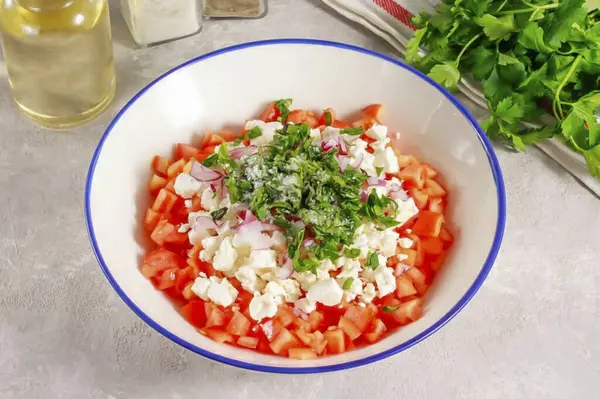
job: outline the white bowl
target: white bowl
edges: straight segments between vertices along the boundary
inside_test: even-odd
[[[91,162],[85,191],[86,221],[93,249],[108,280],[127,305],[148,324],[173,341],[208,358],[232,365],[255,370],[284,373],[306,373],[338,370],[367,364],[405,350],[435,332],[461,310],[480,287],[490,270],[500,247],[505,223],[505,192],[500,168],[492,147],[475,120],[455,98],[430,79],[395,59],[372,51],[344,44],[302,39],[289,39],[249,43],[224,49],[198,57],[164,74],[139,92],[119,113],[103,135]],[[271,100],[289,97],[294,99],[294,107],[314,109],[333,107],[339,114],[351,113],[370,103],[383,103],[387,111],[383,121],[393,132],[400,131],[400,139],[394,141],[403,151],[414,154],[438,168],[444,176],[450,194],[449,219],[455,229],[457,240],[446,264],[427,296],[424,317],[390,335],[378,343],[339,355],[304,361],[266,355],[214,342],[201,335],[181,317],[169,301],[139,272],[139,261],[145,250],[140,227],[147,204],[146,184],[150,174],[150,162],[154,154],[170,155],[174,143],[191,141],[199,132],[234,125],[241,126],[244,120],[256,115]]]

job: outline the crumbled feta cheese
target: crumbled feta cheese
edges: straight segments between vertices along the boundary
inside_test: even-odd
[[[222,237],[216,236],[210,236],[205,238],[201,240],[203,249],[199,255],[200,260],[208,262],[212,259],[219,247]]]
[[[354,278],[349,288],[345,290],[343,294],[345,299],[348,301],[354,300],[357,296],[362,294],[363,290],[362,282],[359,278]],[[339,279],[338,277],[338,282],[342,288],[347,279]]]
[[[371,268],[365,268],[360,274],[360,278],[365,281],[372,283],[375,282],[375,271]]]
[[[296,309],[304,313],[309,314],[314,311],[316,310],[316,303],[312,301],[311,301],[307,298],[302,298],[298,300],[295,303],[294,309]]]
[[[279,231],[273,231],[272,235],[271,236],[271,246],[276,249],[279,250],[284,250],[287,244],[287,239],[284,234]]]
[[[246,266],[242,266],[237,270],[235,274],[235,278],[241,283],[243,289],[251,293],[259,292],[263,289],[265,285],[263,281],[256,275],[256,270],[250,267]]]
[[[257,269],[256,272],[259,277],[265,282],[276,281],[277,279],[275,272],[271,271],[274,269]]]
[[[379,247],[380,252],[386,257],[392,257],[396,253],[396,249],[399,236],[399,234],[392,229],[388,229],[381,232],[381,239]]]
[[[184,223],[178,228],[178,232],[181,233],[187,233],[190,229],[190,228],[189,224],[185,223]]]
[[[252,251],[250,255],[245,262],[244,265],[250,267],[254,269],[272,269],[277,267],[276,258],[277,254],[274,250],[266,249]]]
[[[312,140],[315,143],[321,140],[321,133],[319,129],[317,128],[313,128],[315,129],[311,129],[310,133],[310,137]]]
[[[270,281],[266,286],[264,290],[264,293],[269,295],[272,296],[277,304],[283,304],[286,293],[283,287],[276,281]]]
[[[255,248],[258,246],[262,248],[264,243],[267,242],[267,243],[272,239],[268,235],[264,233],[260,233],[260,237],[252,234],[248,234],[240,231],[234,237],[232,242],[234,247],[237,249],[240,254],[248,255],[253,251],[258,251],[263,250]]]
[[[387,263],[387,258],[384,256],[380,254],[377,254],[378,260],[378,264],[381,265],[386,265]]]
[[[361,139],[358,139],[353,142],[353,145],[348,149],[354,164],[360,162],[359,168],[363,170],[368,176],[375,176],[377,175],[374,163],[375,158],[373,154],[369,153],[366,149],[367,149],[367,142]]]
[[[397,255],[397,259],[401,262],[409,258],[409,256],[405,254],[401,253]]]
[[[340,130],[339,128],[335,128],[331,126],[326,126],[323,130],[322,134],[321,132],[322,139],[325,139],[330,137],[339,135]]]
[[[392,148],[388,147],[381,151],[376,151],[374,155],[374,165],[378,167],[382,167],[385,173],[396,173],[399,171],[399,167],[398,160]]]
[[[338,279],[355,278],[357,281],[360,271],[361,273],[362,267],[358,260],[348,259],[344,264],[341,271],[337,276]]]
[[[393,275],[394,270],[384,265],[379,266],[375,271],[375,278],[378,290],[377,296],[381,298],[382,297],[392,292],[396,289],[396,280],[394,274]]]
[[[283,128],[283,125],[279,122],[270,122],[266,123],[260,120],[251,120],[246,123],[245,128],[248,131],[255,127],[259,127],[263,135],[251,140],[252,145],[263,145],[267,144],[271,142],[274,136],[276,131]]]
[[[309,290],[306,296],[308,299],[314,302],[319,302],[327,306],[333,306],[338,304],[341,302],[343,295],[343,291],[335,279],[331,278],[327,278],[329,279],[319,281],[312,285]]]
[[[213,261],[213,266],[215,270],[222,271],[228,271],[232,269],[237,259],[238,255],[235,249],[232,245],[232,237],[227,237],[222,240],[220,245],[218,249],[215,254]]]
[[[209,300],[208,295],[208,291],[210,287],[211,283],[204,273],[204,276],[198,277],[194,280],[194,282],[191,287],[192,292],[200,298],[205,301]]]
[[[207,294],[209,299],[214,303],[220,306],[224,306],[225,307],[230,306],[234,302],[238,295],[238,292],[236,288],[232,286],[230,282],[226,278],[220,279],[214,276],[210,276],[210,286]]]
[[[369,145],[376,153],[379,152],[383,152],[390,142],[390,138],[383,138],[385,139],[379,141],[375,141]]]
[[[259,321],[265,318],[273,317],[277,313],[278,305],[275,299],[272,295],[266,294],[260,295],[256,293],[249,304],[249,309],[250,317],[255,320]]]
[[[184,202],[185,207],[187,208],[191,208],[193,204],[191,200],[187,199]]]
[[[368,129],[365,133],[367,136],[376,140],[383,140],[387,137],[388,129],[385,125],[374,124],[370,129]]]
[[[311,286],[317,282],[317,276],[314,274],[310,272],[305,272],[297,273],[299,272],[295,272],[292,276],[292,278],[296,280],[300,285],[302,289],[303,290],[308,292],[311,287]]]
[[[299,287],[299,283],[292,279],[287,279],[279,281],[279,283],[285,291],[285,301],[289,303],[295,302],[302,294]]]
[[[181,173],[176,177],[174,185],[174,189],[176,194],[184,198],[190,198],[194,196],[202,187],[202,183],[197,180],[190,175],[185,173]]]
[[[409,249],[413,247],[414,241],[408,238],[403,237],[398,240],[398,244],[403,248],[405,249]]]
[[[376,296],[377,294],[375,287],[372,283],[367,283],[364,288],[362,294],[359,299],[362,303],[371,303]]]
[[[218,196],[212,189],[208,188],[203,191],[201,198],[201,204],[204,209],[210,212],[215,211],[219,209],[220,202]]]
[[[400,222],[401,225],[413,217],[418,214],[419,210],[414,202],[413,198],[409,198],[408,200],[404,201],[400,199],[396,201],[398,205],[396,217],[396,221]]]

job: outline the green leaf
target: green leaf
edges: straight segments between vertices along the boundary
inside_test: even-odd
[[[457,91],[457,85],[460,79],[461,75],[455,65],[450,63],[445,63],[443,64],[435,65],[428,74],[428,76],[451,91]]]
[[[226,213],[227,213],[228,209],[227,207],[224,207],[212,212],[210,212],[210,214],[211,218],[215,221],[218,221],[222,219]]]
[[[518,42],[524,47],[528,49],[536,51],[540,53],[551,53],[556,50],[547,45],[544,40],[544,32],[537,22],[528,22],[524,29],[518,34]]]
[[[378,256],[376,252],[370,252],[367,257],[366,264],[365,262],[365,267],[370,268],[374,270],[378,268],[380,265]]]
[[[324,120],[326,125],[330,126],[333,122],[332,113],[326,110],[324,112]]]
[[[474,78],[478,80],[483,80],[488,78],[493,70],[498,60],[498,55],[496,52],[489,49],[483,45],[480,45],[473,49],[468,56],[468,62]]]
[[[530,130],[525,133],[519,135],[524,145],[532,145],[542,141],[550,138],[557,134],[557,126],[544,126],[539,128]]]
[[[351,259],[356,259],[360,254],[360,249],[356,248],[345,248],[344,251],[344,256]]]
[[[587,164],[588,169],[591,175],[595,177],[600,179],[600,145],[597,145],[589,150],[585,150],[583,153],[584,158]]]
[[[489,10],[492,0],[463,0],[463,7],[471,13],[476,16],[481,16]]]
[[[257,126],[256,126],[253,128],[244,135],[244,139],[247,140],[251,140],[256,138],[262,136],[262,130]]]
[[[407,43],[406,47],[405,58],[408,63],[412,65],[418,65],[422,58],[419,53],[420,49],[421,42],[424,36],[428,32],[426,27],[416,31],[412,39]]]
[[[291,98],[287,98],[289,99],[281,99],[277,101],[275,101],[275,105],[279,111],[281,116],[277,119],[281,122],[285,121],[287,118],[290,112],[290,107],[293,101]]]
[[[514,84],[518,84],[524,81],[527,75],[526,67],[522,61],[516,58],[509,54],[504,54],[500,53],[497,68],[499,76],[506,82]]]
[[[521,121],[524,115],[523,103],[522,96],[515,94],[512,96],[505,98],[499,103],[493,113],[499,118],[509,123],[515,123]]]
[[[354,136],[362,135],[364,132],[365,131],[364,128],[360,127],[356,128],[348,127],[350,128],[344,128],[340,129],[339,134],[343,135],[344,134]]]
[[[208,156],[201,164],[207,167],[211,167],[217,164],[219,159],[219,155],[215,153]]]
[[[548,64],[544,63],[539,69],[531,71],[528,77],[518,86],[518,90],[522,92],[526,92],[533,97],[539,98],[544,96],[545,92],[545,87],[543,83],[544,79],[546,79],[548,74]]]
[[[350,277],[344,281],[342,288],[343,290],[347,290],[350,289],[354,280],[354,278]]]
[[[498,66],[492,72],[487,80],[483,83],[484,90],[484,94],[486,98],[492,105],[496,105],[503,99],[513,94],[513,90],[508,82],[503,80],[498,73]]]
[[[508,40],[517,29],[515,22],[514,15],[511,14],[498,18],[490,14],[486,14],[481,17],[473,19],[475,22],[483,28],[484,32],[489,39],[493,41]]]
[[[391,306],[387,305],[382,308],[383,312],[387,313],[395,311],[400,308],[398,307],[400,306]]]
[[[583,6],[586,0],[560,0],[558,8],[556,10],[548,20],[544,27],[545,33],[545,41],[551,48],[558,48],[565,42],[569,40],[573,25],[574,24],[584,25],[587,15],[587,11]]]

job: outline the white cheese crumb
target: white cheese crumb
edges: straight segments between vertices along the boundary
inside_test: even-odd
[[[306,296],[308,299],[314,302],[319,302],[327,306],[333,306],[338,304],[341,302],[343,295],[343,291],[340,287],[338,283],[332,278],[327,278],[329,279],[319,281],[311,286]]]
[[[393,273],[393,269],[384,265],[380,265],[375,271],[375,278],[378,290],[377,296],[381,298],[382,297],[392,292],[396,289],[396,281],[395,277]]]
[[[184,198],[190,198],[200,190],[203,184],[197,180],[190,175],[185,173],[181,173],[176,177],[174,185],[174,189],[176,194]]]
[[[275,299],[272,295],[266,294],[260,295],[256,293],[249,304],[249,312],[252,319],[259,321],[265,318],[273,317],[277,313],[278,305]]]

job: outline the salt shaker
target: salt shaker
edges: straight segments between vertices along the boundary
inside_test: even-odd
[[[202,24],[202,8],[203,0],[121,0],[121,11],[135,42],[141,46],[148,46],[174,40],[195,34],[201,30]]]
[[[204,4],[203,13],[205,17],[212,18],[262,18],[267,12],[267,0],[204,0]]]

